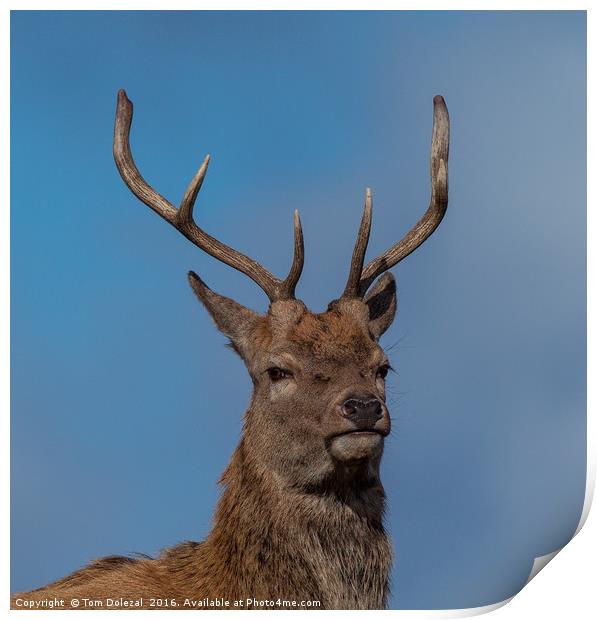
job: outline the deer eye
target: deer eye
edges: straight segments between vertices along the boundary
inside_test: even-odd
[[[378,370],[377,369],[376,377],[378,378],[385,379],[390,369],[390,365],[389,364],[385,364],[381,366],[380,366]]]
[[[272,367],[267,370],[268,376],[272,382],[276,382],[293,376],[291,371],[277,367]]]

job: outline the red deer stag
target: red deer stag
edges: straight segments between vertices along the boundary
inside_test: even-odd
[[[43,600],[59,599],[66,608],[89,598],[94,606],[124,606],[195,608],[215,599],[228,600],[230,606],[257,607],[260,601],[293,601],[300,607],[303,601],[319,601],[319,609],[376,609],[386,607],[393,548],[383,526],[384,492],[378,473],[385,439],[391,428],[385,400],[385,378],[390,364],[378,341],[393,321],[396,309],[396,281],[387,271],[421,245],[441,223],[448,201],[449,116],[442,96],[435,97],[431,153],[431,204],[421,220],[394,246],[364,266],[372,214],[371,193],[367,189],[363,214],[344,291],[323,313],[313,313],[294,295],[304,260],[302,229],[298,213],[294,214],[294,258],[287,278],[280,280],[258,263],[204,232],[193,220],[193,207],[208,168],[209,156],[204,160],[177,209],[143,179],[134,162],[128,140],[134,107],[123,90],[118,95],[113,149],[115,161],[124,182],[135,195],[202,250],[253,279],[270,299],[269,311],[263,316],[211,290],[194,271],[188,274],[190,286],[247,367],[255,388],[245,417],[241,440],[220,480],[224,489],[216,509],[213,529],[203,542],[187,542],[166,550],[157,558],[107,557],[39,590],[13,597],[13,607],[43,605]]]

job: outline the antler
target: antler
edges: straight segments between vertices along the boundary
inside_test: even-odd
[[[113,152],[116,165],[122,178],[133,194],[178,230],[194,244],[215,258],[245,274],[258,284],[272,302],[287,299],[293,299],[296,286],[301,274],[304,262],[304,247],[302,230],[298,210],[294,214],[294,253],[292,266],[286,279],[282,281],[274,276],[257,262],[214,238],[197,226],[193,219],[193,210],[196,199],[205,177],[211,156],[206,156],[198,171],[190,183],[177,210],[170,202],[152,188],[142,177],[134,162],[130,146],[129,138],[133,112],[132,102],[128,99],[124,90],[120,90],[118,95],[114,134]]]
[[[395,265],[415,250],[431,235],[441,222],[446,211],[448,202],[448,164],[449,142],[449,117],[447,108],[443,97],[437,95],[434,99],[434,111],[431,150],[431,195],[430,204],[426,212],[416,225],[398,242],[379,257],[371,260],[363,270],[363,261],[368,241],[371,222],[371,191],[367,190],[364,213],[362,219],[353,254],[350,272],[343,297],[363,297],[369,287],[377,277]]]

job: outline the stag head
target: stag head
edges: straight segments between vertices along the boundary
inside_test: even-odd
[[[252,403],[246,415],[240,449],[256,468],[266,471],[284,486],[307,490],[378,485],[379,464],[385,438],[390,431],[390,418],[385,400],[385,377],[391,366],[378,340],[392,323],[396,310],[396,288],[393,276],[386,272],[422,244],[439,225],[446,210],[448,198],[447,168],[449,133],[449,118],[443,97],[435,96],[431,154],[431,198],[429,208],[421,219],[398,243],[364,266],[364,260],[371,226],[372,204],[370,189],[366,191],[365,205],[345,289],[340,298],[332,301],[324,313],[311,313],[302,301],[295,299],[295,288],[301,274],[304,258],[302,229],[298,213],[294,213],[294,259],[287,278],[281,281],[255,261],[215,239],[198,227],[193,218],[193,208],[209,164],[208,155],[189,186],[178,209],[148,185],[135,166],[129,145],[132,105],[122,89],[118,96],[114,140],[114,157],[123,180],[136,196],[205,252],[247,275],[259,285],[270,300],[268,313],[261,315],[213,291],[193,272],[188,273],[191,287],[245,364],[254,384]]]

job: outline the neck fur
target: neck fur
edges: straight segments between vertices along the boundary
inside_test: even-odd
[[[247,456],[242,440],[220,481],[226,486],[216,511],[214,528],[205,542],[209,554],[219,566],[221,581],[235,586],[228,596],[235,598],[253,597],[258,599],[319,600],[323,609],[357,609],[385,607],[388,590],[388,579],[392,558],[391,546],[382,526],[384,493],[379,479],[366,472],[339,471],[324,484],[312,489],[295,489],[286,487],[273,475]]]

